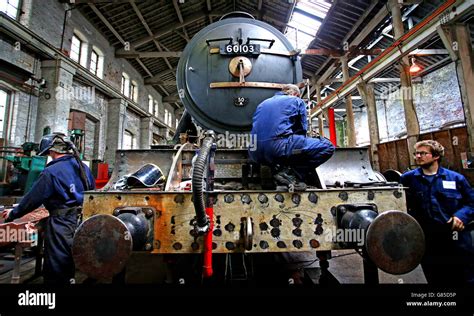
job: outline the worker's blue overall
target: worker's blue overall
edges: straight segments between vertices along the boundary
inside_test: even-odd
[[[44,261],[43,274],[45,283],[55,283],[62,284],[69,283],[74,276],[75,269],[72,256],[71,249],[74,234],[77,227],[78,217],[83,201],[84,186],[81,180],[78,162],[72,155],[65,155],[50,162],[41,174],[30,190],[23,198],[17,207],[10,212],[8,219],[10,220],[21,217],[37,208],[43,204],[50,213],[46,223],[44,245]],[[88,167],[84,165],[84,169],[88,180],[89,189],[95,188],[94,179]]]
[[[462,174],[440,167],[436,175],[428,176],[424,175],[421,168],[410,171],[402,175],[401,183],[408,188],[407,193],[408,212],[419,222],[425,233],[426,247],[425,255],[422,261],[422,267],[429,284],[452,284],[469,283],[474,284],[474,250],[471,232],[473,227],[468,224],[474,220],[474,191]],[[464,224],[466,228],[460,232],[452,231],[451,223],[447,223],[452,216],[458,217]]]
[[[333,154],[335,149],[332,143],[326,138],[312,138],[306,136],[307,126],[307,119],[306,106],[302,99],[279,92],[271,98],[264,100],[257,108],[253,118],[253,127],[251,133],[257,139],[256,148],[250,148],[249,151],[250,158],[255,162],[272,166],[279,164],[292,167],[300,173],[304,175],[328,160]]]

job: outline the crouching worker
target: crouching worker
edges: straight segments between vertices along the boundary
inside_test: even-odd
[[[71,250],[73,238],[78,222],[78,217],[82,211],[82,207],[84,191],[95,188],[94,179],[89,168],[80,161],[77,150],[71,141],[63,134],[55,133],[43,137],[41,141],[38,155],[50,155],[53,160],[48,164],[30,190],[13,210],[4,211],[2,215],[8,222],[21,217],[37,208],[43,204],[50,214],[46,220],[44,250],[44,262],[43,271],[44,283],[51,284],[69,284],[74,277],[75,270]]]
[[[252,137],[256,137],[257,143],[255,150],[249,150],[250,159],[258,163],[272,166],[275,183],[282,186],[293,186],[297,191],[306,189],[306,182],[311,182],[315,176],[315,168],[327,161],[334,153],[335,147],[329,140],[323,137],[312,138],[307,136],[307,112],[305,103],[300,97],[300,90],[296,85],[288,84],[283,87],[282,91],[277,93],[272,97],[259,104],[253,117]]]

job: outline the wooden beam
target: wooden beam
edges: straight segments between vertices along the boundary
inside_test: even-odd
[[[152,37],[153,33],[147,23],[140,11],[139,9],[132,0],[131,1],[130,3],[136,14],[139,18],[142,24],[145,28],[148,34]],[[163,52],[157,40],[153,39],[153,43],[154,43],[159,52]],[[171,69],[173,68],[172,66],[166,57],[162,57],[170,70]],[[128,53],[126,52],[128,51],[120,50],[116,52]]]
[[[377,115],[376,104],[374,89],[374,84],[366,84],[365,82],[361,82],[356,86],[367,108],[367,114],[369,135],[370,143],[371,159],[372,165],[374,169],[380,171],[379,159],[378,154],[378,145],[380,141],[379,132],[379,127]]]
[[[89,5],[91,8],[99,18],[116,37],[122,44],[123,45],[125,45],[125,41],[118,33],[98,9],[93,3],[89,3]]]
[[[175,86],[177,85],[176,80],[157,80],[155,81],[154,81],[153,85],[160,85]]]
[[[466,1],[459,1],[443,3],[437,10],[414,27],[409,33],[404,35],[402,39],[395,42],[380,55],[375,58],[358,73],[351,78],[349,82],[344,84],[338,88],[336,93],[332,93],[323,99],[323,104],[321,108],[318,108],[311,112],[312,117],[317,115],[322,111],[332,106],[343,97],[350,93],[355,88],[359,80],[367,81],[379,74],[382,71],[397,61],[403,56],[417,48],[431,38],[437,32],[436,28],[439,24],[441,18],[451,20],[455,20],[460,17],[473,7],[474,0],[468,0]],[[455,6],[457,10],[451,10]]]
[[[448,55],[449,53],[447,49],[417,49],[409,53],[409,55],[425,56],[430,55]]]
[[[382,21],[386,17],[389,12],[385,6],[383,6],[364,28],[362,32],[357,35],[351,42],[348,46],[350,47],[355,46],[357,47],[369,34],[373,32],[373,31]],[[320,76],[319,81],[321,82],[327,79],[337,68],[336,66],[332,65]],[[332,59],[328,59],[320,69],[324,69],[324,68]],[[317,71],[316,75],[319,73]]]
[[[452,61],[456,61],[458,59],[458,55],[457,50],[454,50],[454,46],[455,44],[453,39],[453,35],[451,33],[451,29],[449,26],[445,25],[439,25],[437,28],[437,32],[445,47],[448,52],[450,57],[451,57]]]
[[[452,26],[452,31],[458,45],[458,51],[460,63],[458,63],[457,68],[458,77],[461,84],[461,93],[463,101],[463,105],[469,140],[469,145],[470,153],[474,151],[474,89],[472,89],[472,84],[474,81],[474,66],[473,62],[474,58],[474,53],[472,47],[469,26],[464,24],[456,24]]]
[[[355,122],[353,110],[352,99],[350,95],[346,97],[346,116],[347,124],[346,128],[347,134],[347,145],[345,146],[351,147],[355,147],[356,145]],[[350,77],[349,74],[348,60],[347,56],[344,56],[340,59],[341,61],[342,70],[344,82],[348,81]]]
[[[117,52],[115,53],[115,57],[120,58],[155,58],[174,57],[178,58],[181,56],[182,52],[168,52],[164,51],[158,52],[155,51],[147,52],[129,51],[127,52]]]
[[[173,5],[175,9],[176,13],[181,24],[184,22],[184,21],[179,8],[178,0],[173,0]]]
[[[404,109],[407,134],[407,141],[410,163],[411,167],[415,165],[414,157],[413,155],[415,150],[414,146],[418,138],[420,131],[419,122],[415,106],[413,102],[413,90],[411,82],[411,75],[409,71],[409,56],[403,56],[398,67],[400,73],[402,97],[402,101]],[[392,21],[395,38],[397,40],[405,34],[400,7],[398,0],[389,0],[388,4],[390,7],[392,15]]]
[[[379,48],[371,49],[353,49],[348,52],[341,49],[314,48],[316,49],[307,49],[300,52],[301,55],[322,55],[334,57],[339,57],[343,56],[347,54],[349,57],[361,55],[376,55],[380,54],[383,50]]]
[[[142,24],[145,28],[148,33],[151,34],[152,34],[152,32],[143,16],[140,11],[138,7],[136,5],[134,1],[130,1],[130,3],[135,13],[140,20]]]
[[[75,4],[108,4],[106,3],[114,4],[118,4],[127,3],[131,0],[61,0],[58,2],[62,3],[66,3],[74,5]],[[144,2],[147,0],[132,0],[135,2]]]
[[[209,12],[212,11],[211,0],[206,0],[206,3],[207,9]]]
[[[400,78],[374,78],[370,80],[369,79],[369,83],[387,83],[396,82],[400,82]]]
[[[181,23],[177,23],[169,25],[166,27],[160,28],[160,30],[150,35],[135,41],[131,43],[131,47],[134,48],[141,46],[145,44],[146,44],[154,39],[157,39],[162,36],[172,32],[176,29],[179,29],[190,24],[192,24],[199,20],[205,18],[205,13],[203,12],[199,12],[190,16]]]
[[[175,33],[181,37],[188,43],[190,40],[190,39],[187,34],[188,33],[184,33],[184,34],[178,31],[179,30],[174,30],[174,34]],[[184,29],[183,27],[183,31],[185,31]]]
[[[176,72],[176,68],[174,68],[172,69],[166,70],[157,74],[150,78],[146,78],[145,81],[145,85],[148,85],[155,84],[155,82],[158,82],[162,80],[161,77],[168,74],[174,73]]]
[[[174,95],[170,95],[163,98],[162,101],[164,103],[172,103],[180,101],[180,99],[178,95],[172,94]]]

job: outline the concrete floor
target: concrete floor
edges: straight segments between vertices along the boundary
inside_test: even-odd
[[[329,261],[329,270],[338,281],[342,284],[364,284],[363,261],[361,256],[353,250],[338,250],[336,251],[332,251],[332,257]],[[379,283],[384,284],[406,283],[407,284],[422,284],[427,282],[420,265],[412,271],[408,273],[400,275],[394,275],[378,270],[379,279]],[[310,261],[317,259],[314,253],[295,253],[286,255],[288,261],[295,261],[299,262],[304,261]],[[319,268],[319,262],[317,261],[309,265],[301,264],[307,268]],[[293,268],[297,268],[302,265],[293,265]]]
[[[285,253],[281,254],[268,254],[272,257],[268,266],[263,265],[255,271],[257,276],[258,271],[267,270],[266,267],[272,270],[275,262],[281,263],[285,270],[282,275],[281,269],[268,272],[271,273],[278,273],[283,279],[287,278],[296,284],[301,283],[305,275],[313,279],[319,277],[315,271],[319,271],[319,263],[315,253]],[[134,253],[127,268],[126,283],[142,284],[149,283],[172,283],[173,279],[170,272],[165,269],[156,268],[165,266],[162,257],[145,253]],[[362,257],[353,250],[339,250],[332,252],[332,257],[329,261],[329,270],[339,283],[344,284],[364,284],[363,266]],[[422,270],[420,266],[409,273],[401,275],[391,275],[379,270],[379,282],[385,284],[420,284],[427,283]],[[37,277],[32,280],[28,280],[34,275],[35,260],[26,257],[22,260],[20,284],[26,281],[31,284],[42,284],[42,277]],[[3,257],[9,253],[0,254],[0,267],[4,267],[3,271],[0,270],[0,284],[10,283],[11,277],[11,270],[7,270],[12,264],[11,256],[7,256],[6,261]],[[76,283],[83,283],[88,278],[79,271],[76,274]],[[104,280],[99,283],[109,283],[113,280]],[[218,266],[214,269],[218,272]],[[311,280],[316,283],[318,280]]]

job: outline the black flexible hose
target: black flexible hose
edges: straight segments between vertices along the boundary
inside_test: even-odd
[[[202,228],[206,227],[209,223],[209,219],[205,211],[205,205],[203,189],[203,183],[204,175],[211,147],[214,141],[213,136],[206,136],[203,141],[202,146],[194,164],[193,169],[192,181],[193,199],[193,203],[195,208],[197,224],[198,228]]]

